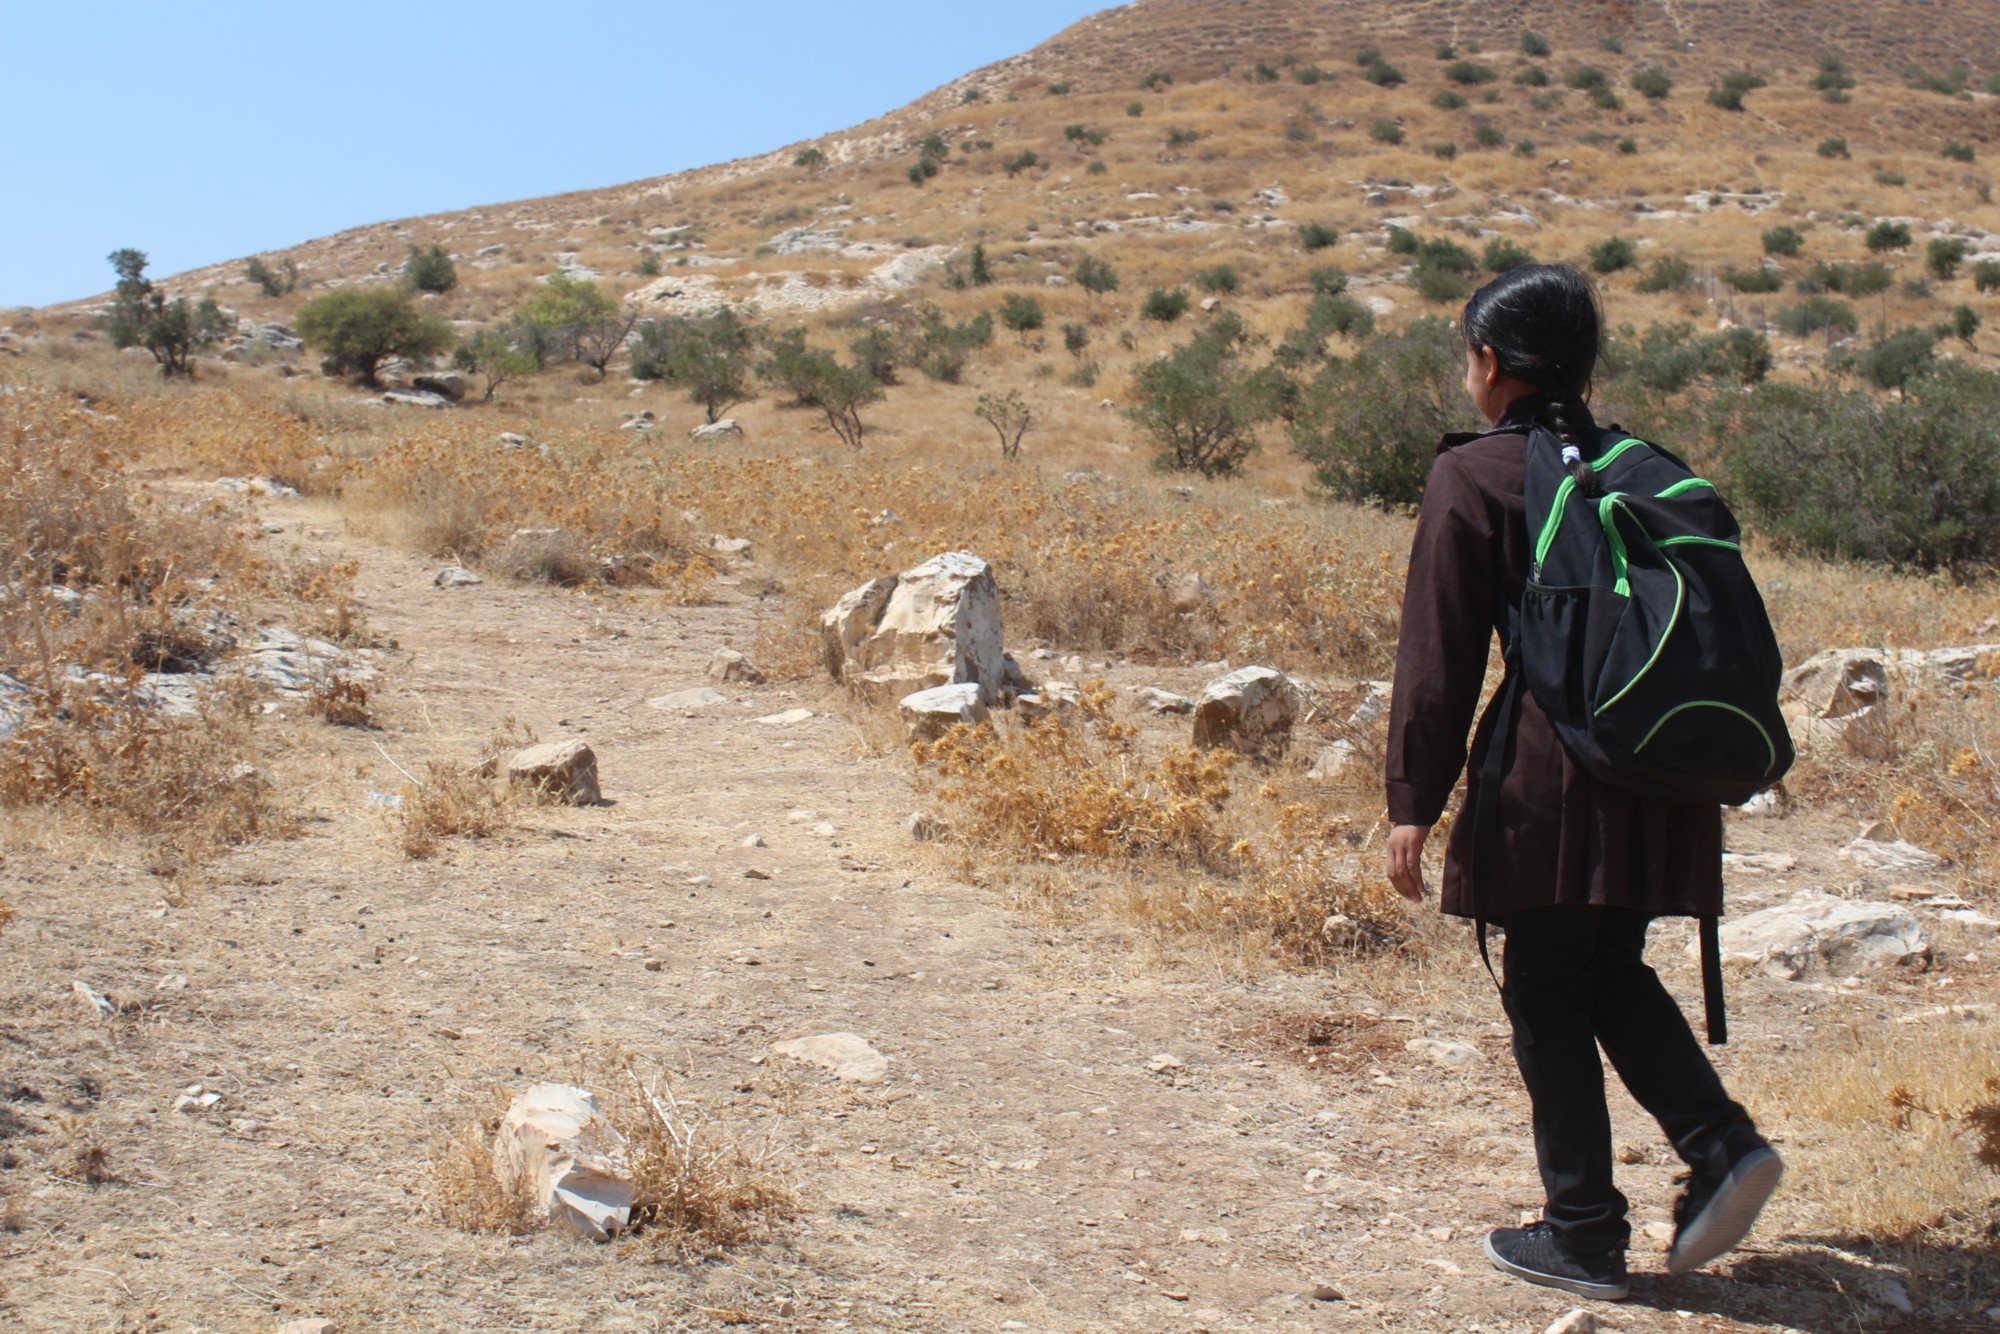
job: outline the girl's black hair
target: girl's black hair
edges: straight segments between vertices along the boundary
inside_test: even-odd
[[[1569,264],[1535,264],[1514,268],[1477,290],[1464,307],[1463,324],[1468,347],[1492,349],[1503,372],[1539,388],[1546,399],[1545,416],[1560,434],[1566,446],[1573,446],[1578,435],[1595,428],[1588,406],[1601,340],[1601,313],[1590,280]]]

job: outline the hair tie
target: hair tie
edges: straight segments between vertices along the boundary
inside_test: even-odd
[[[1571,444],[1565,444],[1561,451],[1562,460],[1566,468],[1573,468],[1582,462],[1582,453],[1579,447]]]

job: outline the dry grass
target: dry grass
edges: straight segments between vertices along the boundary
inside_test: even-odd
[[[407,784],[402,793],[403,801],[394,814],[401,849],[411,859],[425,859],[438,855],[446,838],[489,838],[511,825],[515,808],[507,789],[490,778],[490,766],[464,767],[434,760],[427,763],[425,779]]]
[[[1078,708],[1032,726],[956,727],[941,740],[914,747],[919,779],[949,811],[953,837],[968,849],[1045,868],[1072,862],[1107,870],[1107,883],[1092,889],[1031,871],[1022,900],[1052,918],[1074,914],[1076,898],[1090,896],[1169,949],[1190,943],[1251,968],[1276,957],[1296,964],[1411,941],[1405,913],[1362,852],[1376,831],[1284,771],[1267,772],[1252,791],[1231,792],[1232,777],[1254,777],[1234,754],[1175,745],[1154,756],[1141,753],[1138,730],[1111,717],[1112,692],[1093,684]]]
[[[1940,1267],[1954,1250],[1990,1276],[2000,1277],[2000,1254],[1989,1226],[2000,1201],[2000,1048],[1990,1023],[1939,1016],[1919,1025],[1885,1028],[1872,1017],[1826,1030],[1815,1040],[1740,1067],[1745,1095],[1791,1134],[1789,1189],[1807,1195],[1815,1223],[1843,1235],[1898,1241],[1908,1246],[1914,1262]]]
[[[600,1101],[619,1159],[635,1188],[630,1229],[646,1250],[664,1249],[694,1256],[760,1239],[797,1210],[798,1196],[788,1180],[772,1125],[750,1144],[735,1127],[681,1101],[664,1071],[646,1068],[630,1054],[616,1053],[597,1062],[591,1082],[603,1090]],[[424,1211],[449,1226],[477,1233],[518,1235],[546,1226],[546,1211],[538,1202],[504,1190],[495,1171],[494,1140],[511,1098],[496,1086],[476,1113],[441,1129],[433,1139],[421,1194]]]

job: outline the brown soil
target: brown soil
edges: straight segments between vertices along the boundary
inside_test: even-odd
[[[1149,957],[1111,923],[1052,926],[957,876],[951,855],[911,842],[903,821],[915,802],[901,755],[873,753],[843,702],[810,688],[728,686],[729,702],[693,717],[648,708],[648,697],[699,684],[715,647],[755,641],[757,601],[691,609],[499,584],[437,591],[429,564],[351,534],[334,513],[270,503],[303,544],[360,558],[359,592],[378,634],[394,639],[372,733],[298,720],[273,770],[309,819],[305,837],[235,852],[175,905],[134,849],[22,838],[0,864],[18,918],[0,945],[0,1144],[8,1230],[0,1235],[0,1313],[29,1330],[264,1330],[308,1314],[352,1330],[1122,1330],[1539,1330],[1577,1302],[1500,1279],[1482,1259],[1481,1232],[1539,1204],[1525,1103],[1505,1052],[1502,1018],[1469,949],[1446,948],[1428,965],[1377,959],[1319,973],[1226,974],[1187,959]],[[469,1236],[420,1216],[419,1180],[431,1135],[538,1077],[576,1078],[613,1048],[671,1068],[699,1105],[755,1125],[786,1112],[779,1135],[805,1194],[801,1217],[764,1245],[702,1261],[554,1236]],[[1782,1206],[1767,1233],[1713,1273],[1670,1280],[1642,1237],[1622,1330],[1895,1329],[1855,1293],[1853,1245],[1789,1232]],[[370,793],[392,791],[427,759],[468,759],[511,715],[546,738],[581,734],[599,752],[606,806],[532,809],[504,836],[407,861]],[[888,1082],[864,1089],[760,1062],[770,1041],[829,1030],[862,1033],[891,1058]],[[1636,1224],[1663,1221],[1674,1190],[1665,1145],[1621,1093],[1615,1106]],[[1836,996],[1744,981],[1728,1067]],[[1475,1043],[1484,1060],[1449,1072],[1403,1049],[1422,1035]],[[1736,825],[1740,843],[1831,846],[1832,829]],[[1876,988],[1863,1008],[1877,1018],[1936,998],[1920,979]],[[1680,995],[1695,986],[1673,927],[1657,952]],[[76,979],[127,1007],[99,1020],[70,994]],[[206,1113],[172,1111],[175,1096],[197,1082],[224,1097]],[[93,1141],[105,1150],[98,1184],[63,1156]],[[751,721],[802,704],[817,716],[787,729]],[[1831,857],[1805,853],[1796,880],[1835,873]]]

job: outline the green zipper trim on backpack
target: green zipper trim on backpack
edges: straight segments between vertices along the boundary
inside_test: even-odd
[[[1694,707],[1718,707],[1741,716],[1755,728],[1766,744],[1769,757],[1766,773],[1777,764],[1777,753],[1769,733],[1756,718],[1741,708],[1723,701],[1693,700],[1677,706],[1661,718],[1634,749],[1634,755],[1644,749],[1664,726],[1669,721],[1679,713]]]
[[[1617,528],[1615,508],[1627,493],[1611,492],[1598,502],[1598,517],[1609,546],[1615,579],[1614,592],[1621,597],[1630,597],[1630,587],[1628,577],[1629,563],[1625,540]]]
[[[1657,498],[1672,499],[1697,489],[1705,488],[1711,490],[1715,489],[1713,483],[1705,479],[1697,477],[1691,477],[1671,485],[1658,493]]]
[[[1575,476],[1565,476],[1554,497],[1550,512],[1537,539],[1534,563],[1537,576],[1554,541],[1566,512],[1567,504],[1576,489]],[[1636,438],[1626,438],[1589,465],[1592,472],[1600,472],[1607,468],[1628,450],[1646,443]]]
[[[1738,552],[1743,551],[1740,543],[1724,539],[1719,539],[1698,535],[1680,535],[1657,540],[1656,545],[1662,548],[1679,545],[1702,545],[1722,548]]]
[[[1610,699],[1594,711],[1593,717],[1600,717],[1633,690],[1649,673],[1657,663],[1678,623],[1684,606],[1686,589],[1685,580],[1677,567],[1668,561],[1668,566],[1673,572],[1677,581],[1677,590],[1675,606],[1667,627],[1662,633],[1653,653],[1635,676]]]

